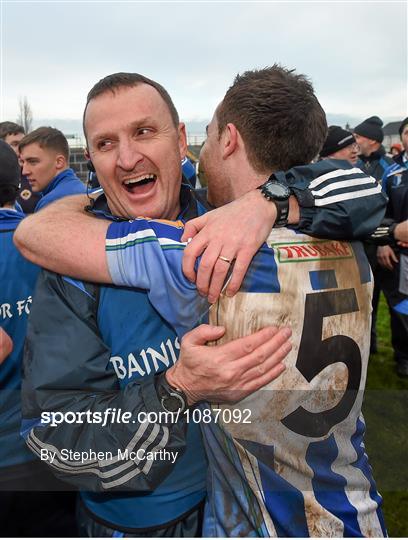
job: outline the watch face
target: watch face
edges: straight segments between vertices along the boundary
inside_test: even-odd
[[[290,195],[290,191],[288,187],[283,184],[271,181],[264,184],[264,189],[271,198],[278,200],[284,200],[288,199]]]
[[[180,410],[184,410],[185,406],[185,403],[183,398],[177,394],[176,393],[172,393],[162,398],[161,401],[162,406],[166,411],[174,413]]]

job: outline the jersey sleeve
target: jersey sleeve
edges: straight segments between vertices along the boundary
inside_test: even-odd
[[[315,237],[338,239],[362,239],[370,235],[380,224],[384,216],[388,200],[378,181],[365,173],[360,169],[340,160],[324,160],[309,165],[295,167],[284,173],[275,173],[278,179],[290,187],[298,200],[300,211],[300,220],[296,228],[305,233]]]
[[[24,357],[22,387],[22,433],[30,449],[45,463],[51,467],[56,476],[80,488],[97,491],[120,490],[149,491],[156,488],[171,471],[173,466],[169,460],[156,460],[134,459],[127,453],[120,460],[118,452],[127,450],[133,454],[144,448],[161,449],[183,454],[186,446],[187,426],[183,415],[174,422],[143,422],[143,413],[160,413],[162,409],[155,389],[153,376],[131,382],[121,389],[113,369],[109,368],[110,350],[100,337],[97,321],[97,295],[84,284],[43,270],[38,282],[30,315]],[[91,457],[81,464],[73,455],[91,451],[97,454],[112,452],[112,459]],[[105,416],[108,411],[125,411],[132,416],[127,422],[116,422]]]
[[[182,271],[182,258],[185,245],[180,239],[183,232],[183,222],[168,222],[142,219],[126,222],[114,222],[109,227],[106,238],[106,252],[109,271],[114,284],[119,286],[134,287],[145,289],[152,304],[169,323],[173,326],[180,338],[196,325],[208,308],[207,300],[203,298],[198,294],[195,286],[186,279]]]

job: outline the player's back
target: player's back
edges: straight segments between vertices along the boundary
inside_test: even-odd
[[[204,536],[383,536],[385,531],[380,507],[381,500],[373,481],[363,442],[365,428],[361,410],[368,361],[372,282],[371,272],[361,245],[329,240],[319,240],[284,229],[272,231],[266,246],[255,257],[239,293],[232,298],[223,297],[210,311],[210,323],[227,327],[224,342],[251,333],[267,325],[289,325],[292,329],[293,349],[285,360],[287,368],[279,378],[239,403],[231,406],[213,405],[213,415],[217,422],[203,425],[210,466],[210,487]]]

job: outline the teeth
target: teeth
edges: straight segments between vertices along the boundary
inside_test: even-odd
[[[136,184],[140,182],[149,180],[153,180],[155,179],[155,175],[153,174],[149,174],[141,177],[128,179],[124,181],[125,186],[126,185],[129,185]]]

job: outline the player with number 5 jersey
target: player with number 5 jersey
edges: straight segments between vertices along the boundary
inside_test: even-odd
[[[204,536],[324,536],[382,536],[386,534],[381,509],[381,497],[377,492],[364,446],[365,425],[361,412],[369,352],[369,329],[372,289],[372,274],[360,243],[318,239],[284,228],[273,230],[267,241],[254,258],[239,292],[232,299],[223,295],[209,311],[209,323],[226,326],[227,331],[221,342],[249,334],[267,325],[291,326],[293,349],[285,360],[286,370],[277,380],[234,405],[214,404],[212,409],[224,411],[230,408],[232,415],[218,414],[217,422],[201,423],[209,462],[208,495]],[[114,284],[147,288],[153,306],[182,334],[193,327],[205,309],[204,301],[182,274],[181,265],[184,244],[180,242],[183,224],[139,219],[129,223],[113,223],[108,229],[106,248],[109,268]],[[233,422],[237,410],[250,410],[249,422]]]

